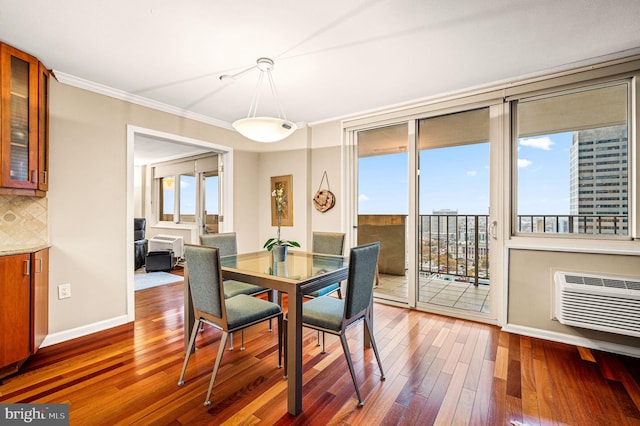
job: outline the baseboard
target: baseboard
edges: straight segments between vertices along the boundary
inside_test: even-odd
[[[578,346],[619,354],[633,357],[640,358],[640,348],[608,342],[596,340],[545,330],[510,324],[508,324],[501,329],[506,332],[558,342]]]
[[[44,347],[49,346],[76,338],[84,336],[128,323],[127,315],[123,315],[121,316],[102,321],[71,329],[47,335],[40,347]]]

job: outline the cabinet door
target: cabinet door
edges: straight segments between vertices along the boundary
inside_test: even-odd
[[[48,281],[49,259],[49,253],[48,249],[44,249],[32,254],[31,271],[32,278],[31,289],[32,300],[31,301],[31,320],[33,325],[31,350],[33,355],[38,350],[48,333]]]
[[[38,115],[39,132],[38,139],[38,190],[47,191],[49,178],[48,174],[49,152],[49,99],[48,95],[49,89],[49,75],[50,73],[42,63],[39,63],[39,92]]]
[[[36,58],[2,43],[0,47],[0,67],[2,102],[0,110],[0,136],[2,152],[2,169],[0,187],[33,189],[37,188],[38,172],[38,91],[39,82],[38,75],[38,62]]]
[[[31,327],[30,286],[30,254],[0,257],[0,367],[24,360],[30,355],[30,331]]]

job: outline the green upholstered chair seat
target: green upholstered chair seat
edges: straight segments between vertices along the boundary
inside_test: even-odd
[[[262,299],[242,294],[241,294],[225,300],[227,319],[227,323],[230,330],[250,324],[256,321],[262,320],[266,317],[280,313],[281,309],[279,305]]]
[[[224,295],[225,299],[228,299],[242,294],[247,295],[251,295],[267,291],[265,288],[255,285],[238,281],[232,280],[223,280]]]
[[[312,292],[305,296],[313,298],[317,298],[328,294],[332,292],[337,291],[340,287],[339,283],[335,283],[330,285],[313,292]]]
[[[303,304],[303,322],[305,326],[317,327],[338,332],[341,330],[344,310],[344,300],[331,297],[320,297],[311,300]]]

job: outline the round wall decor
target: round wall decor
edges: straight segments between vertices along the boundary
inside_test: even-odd
[[[335,196],[330,190],[329,183],[326,171],[325,171],[321,180],[319,188],[313,198],[313,202],[314,206],[317,210],[321,212],[325,212],[329,210],[334,207],[335,203]],[[326,178],[327,182],[327,189],[322,189],[322,184]]]

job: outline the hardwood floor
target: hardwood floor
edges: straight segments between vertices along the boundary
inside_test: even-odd
[[[381,382],[373,353],[362,348],[362,324],[349,331],[349,341],[365,404],[360,410],[338,338],[327,336],[327,354],[321,355],[314,330],[304,330],[304,386],[303,413],[295,418],[286,413],[286,382],[277,366],[277,336],[261,324],[245,332],[246,351],[239,351],[239,335],[235,350],[225,352],[210,407],[202,406],[221,334],[208,326],[197,339],[197,353],[191,358],[183,387],[176,386],[183,360],[182,307],[182,282],[136,292],[136,323],[48,347],[31,358],[17,375],[4,379],[0,387],[0,403],[69,403],[71,425],[131,424],[142,425],[294,424],[307,425],[421,425],[440,424],[507,425],[511,424],[640,425],[640,360],[501,332],[497,327],[375,304],[375,332],[387,378]]]

